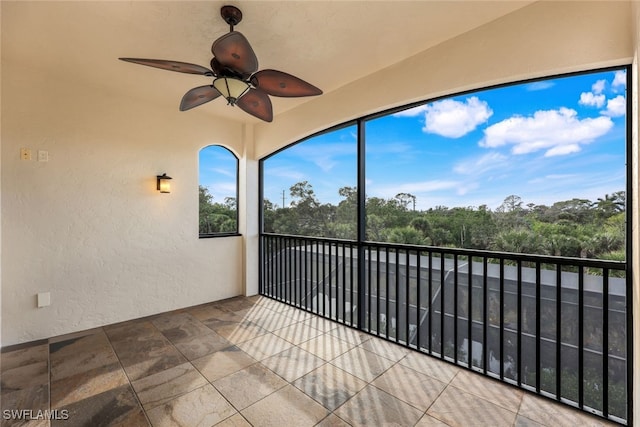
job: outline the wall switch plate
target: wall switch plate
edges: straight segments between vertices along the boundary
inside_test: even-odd
[[[45,292],[43,293],[38,293],[37,296],[37,304],[38,308],[47,307],[45,306],[50,306],[51,302],[51,299],[50,292]]]
[[[49,156],[48,151],[40,150],[38,150],[37,155],[38,162],[48,162],[49,158]]]
[[[21,148],[20,151],[20,156],[21,160],[31,160],[31,150],[27,148]]]

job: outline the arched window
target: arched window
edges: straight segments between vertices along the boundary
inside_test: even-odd
[[[199,237],[212,237],[238,234],[238,210],[237,206],[238,194],[238,158],[227,148],[217,145],[211,145],[201,149],[199,153]]]

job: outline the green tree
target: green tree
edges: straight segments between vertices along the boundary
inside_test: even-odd
[[[237,231],[237,212],[234,198],[229,198],[225,204],[215,203],[213,197],[205,186],[199,186],[199,233],[202,234],[233,232]]]
[[[388,231],[387,237],[386,241],[393,243],[409,244],[422,245],[426,243],[425,239],[419,231],[412,227],[407,226],[403,227],[394,228]]]

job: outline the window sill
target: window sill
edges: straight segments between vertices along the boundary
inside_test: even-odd
[[[237,232],[230,232],[228,233],[221,233],[203,234],[199,234],[199,238],[202,239],[214,238],[225,237],[241,236],[243,235]]]

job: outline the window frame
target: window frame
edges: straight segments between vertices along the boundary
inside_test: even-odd
[[[210,147],[217,147],[226,150],[233,158],[235,162],[235,198],[236,202],[235,217],[236,226],[235,231],[206,233],[198,233],[200,239],[204,239],[235,236],[241,236],[239,229],[239,218],[240,220],[239,210],[239,159],[231,149],[220,144],[210,144],[201,148],[198,152],[198,185],[200,188],[200,156],[203,150],[205,150]],[[198,211],[198,229],[200,225],[200,211]]]

